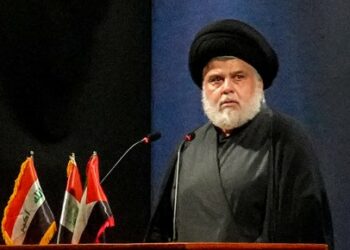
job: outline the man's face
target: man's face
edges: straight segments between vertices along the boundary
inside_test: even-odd
[[[216,59],[212,59],[203,70],[203,89],[202,91],[204,111],[213,123],[224,130],[229,130],[242,125],[255,116],[260,109],[260,103],[263,97],[263,85],[254,68],[242,60],[237,58],[231,59],[225,59],[220,58]]]

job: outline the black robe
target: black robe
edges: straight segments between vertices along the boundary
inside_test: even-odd
[[[239,128],[234,130],[231,136],[223,141],[218,136],[217,129],[209,122],[195,131],[195,139],[185,145],[181,154],[176,221],[176,241],[247,242],[282,242],[305,243],[326,243],[333,249],[333,234],[331,217],[325,190],[318,167],[318,161],[309,139],[301,126],[292,119],[264,106],[261,112],[251,121]],[[166,177],[161,198],[151,219],[145,241],[173,241],[173,190],[174,168],[176,161],[175,159]]]

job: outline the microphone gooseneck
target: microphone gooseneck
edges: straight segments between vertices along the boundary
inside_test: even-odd
[[[149,144],[154,141],[158,140],[161,136],[161,133],[157,132],[156,133],[150,134],[146,136],[142,139],[136,142],[127,149],[124,153],[117,161],[107,173],[102,179],[100,182],[102,184],[106,179],[118,165],[121,161],[127,154],[129,151],[139,144],[143,143],[145,144]]]
[[[176,225],[177,207],[178,190],[179,180],[179,174],[180,166],[181,154],[184,144],[193,140],[195,136],[195,135],[193,132],[186,135],[185,136],[178,149],[177,154],[177,159],[175,169],[175,182],[174,193],[173,212],[173,232],[172,241],[176,241],[177,237]]]

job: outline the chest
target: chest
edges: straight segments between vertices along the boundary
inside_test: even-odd
[[[215,139],[208,143],[199,142],[198,145],[193,145],[186,150],[182,156],[180,173],[179,178],[179,215],[182,221],[191,221],[192,225],[200,224],[199,228],[208,228],[207,234],[211,233],[211,229],[216,228],[219,236],[212,237],[213,239],[231,237],[229,240],[249,241],[253,241],[259,237],[263,226],[266,208],[266,201],[269,173],[270,143],[268,139],[263,141],[259,146],[258,151],[254,148],[244,147],[245,143],[241,140],[237,141],[231,141],[222,148],[219,149]],[[231,232],[229,235],[225,232]]]

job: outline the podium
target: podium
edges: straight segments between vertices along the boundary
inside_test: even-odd
[[[0,246],[0,250],[41,250],[39,249],[46,250],[105,250],[131,250],[135,249],[140,250],[152,250],[154,249],[159,250],[163,249],[170,250],[179,250],[177,249],[186,250],[188,249],[193,250],[264,250],[328,250],[327,244],[295,244],[273,243],[129,243],[124,243],[122,244],[83,244],[71,245],[65,244],[57,245],[55,244],[43,246],[35,245],[11,246],[6,246],[4,245]]]

